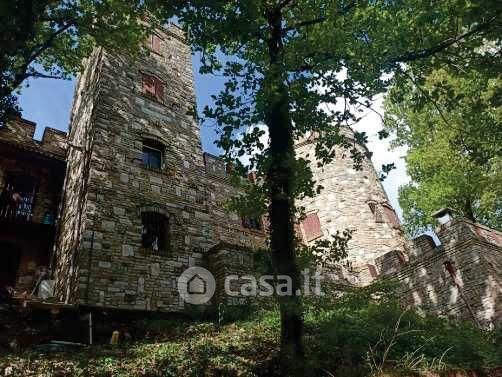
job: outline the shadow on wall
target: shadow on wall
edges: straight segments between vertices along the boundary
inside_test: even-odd
[[[502,233],[462,218],[454,219],[450,218],[436,230],[442,245],[436,246],[431,236],[423,235],[414,239],[409,261],[403,261],[396,252],[389,253],[375,260],[379,277],[399,280],[399,295],[403,303],[433,314],[466,320],[473,320],[479,327],[492,328],[502,322]]]

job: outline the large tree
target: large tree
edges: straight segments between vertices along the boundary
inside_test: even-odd
[[[350,149],[356,165],[362,157],[353,143],[345,140],[339,126],[356,122],[360,114],[356,106],[369,107],[373,96],[386,90],[393,80],[391,75],[413,64],[418,71],[428,65],[432,56],[447,56],[460,47],[469,50],[481,45],[484,37],[493,37],[499,26],[500,7],[496,1],[475,1],[447,0],[433,3],[414,0],[391,1],[325,0],[215,0],[211,2],[192,0],[178,16],[187,28],[195,50],[202,53],[202,72],[223,74],[227,79],[224,90],[214,96],[214,106],[205,109],[205,118],[215,122],[220,133],[218,145],[225,150],[227,158],[237,163],[240,156],[251,153],[250,165],[239,170],[256,169],[263,184],[252,193],[255,199],[258,190],[266,199],[255,203],[266,203],[271,225],[270,245],[275,273],[290,276],[293,282],[293,293],[300,287],[294,239],[295,197],[315,194],[314,184],[306,162],[295,158],[294,142],[312,131],[316,136],[316,158],[322,165],[337,157],[335,146],[340,145]],[[302,374],[303,347],[302,342],[303,327],[301,299],[297,295],[279,297],[282,329],[281,340],[281,356],[286,375]],[[263,130],[261,123],[267,127],[269,144],[262,143]],[[357,134],[356,141],[364,142],[365,136]]]
[[[408,149],[406,160],[411,182],[401,187],[399,199],[403,211],[406,228],[411,235],[416,234],[434,224],[431,214],[442,207],[450,207],[458,214],[471,220],[502,230],[502,98],[502,79],[500,75],[500,46],[491,45],[479,51],[482,65],[476,64],[437,68],[424,77],[415,77],[413,72],[406,72],[407,80],[391,90],[386,102],[386,117],[388,129],[395,132],[397,145],[406,145]]]
[[[159,7],[154,0],[86,0],[70,1],[48,0],[9,0],[0,2],[0,125],[10,115],[19,115],[20,110],[18,106],[16,94],[29,78],[68,78],[80,71],[83,59],[89,55],[95,45],[99,45],[111,51],[118,51],[133,55],[138,53],[140,44],[149,28],[156,25],[142,22],[148,16],[151,22],[158,11],[166,12],[166,7]]]

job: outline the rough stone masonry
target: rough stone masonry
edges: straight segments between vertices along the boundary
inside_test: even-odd
[[[253,273],[254,255],[265,252],[267,241],[266,226],[261,219],[243,219],[224,208],[225,201],[240,192],[230,184],[225,162],[202,151],[199,126],[195,118],[195,100],[190,51],[182,31],[172,24],[164,29],[156,31],[146,42],[149,52],[135,61],[97,48],[85,63],[86,68],[77,81],[66,148],[66,174],[62,190],[55,243],[50,267],[55,281],[55,295],[59,301],[91,307],[157,311],[180,311],[186,306],[177,291],[177,278],[188,267],[201,266],[209,269],[217,279],[217,291],[212,304],[225,300],[221,291],[225,275]],[[364,158],[361,171],[353,169],[351,158],[340,151],[332,163],[319,168],[314,158],[315,138],[309,136],[296,144],[297,155],[310,161],[315,180],[325,188],[318,196],[297,203],[306,209],[306,218],[299,224],[298,233],[307,245],[346,229],[354,231],[349,247],[349,266],[338,266],[339,278],[352,285],[363,286],[375,280],[390,277],[400,280],[403,302],[440,314],[472,319],[484,326],[490,326],[500,320],[502,294],[500,260],[502,237],[498,232],[459,220],[443,227],[438,234],[442,245],[437,247],[433,240],[424,235],[413,241],[407,240],[370,160]],[[348,139],[354,138],[351,129],[343,129]],[[474,302],[475,294],[483,298]],[[365,148],[354,143],[365,154]],[[452,237],[463,242],[451,242]]]

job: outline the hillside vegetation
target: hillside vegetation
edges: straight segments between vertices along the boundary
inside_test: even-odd
[[[307,303],[305,316],[308,369],[311,376],[376,376],[385,373],[395,376],[423,375],[426,371],[439,371],[453,369],[485,369],[502,365],[502,332],[491,332],[479,330],[469,323],[459,323],[433,317],[424,317],[411,310],[403,310],[386,291],[376,296],[374,287],[347,294],[341,298]],[[145,320],[136,321],[133,326],[144,333],[142,339],[122,343],[116,346],[104,345],[83,348],[76,352],[43,352],[36,348],[0,355],[0,374],[14,376],[245,376],[269,376],[280,375],[277,361],[280,324],[278,313],[274,308],[242,307],[220,308],[218,319],[211,321],[193,319]]]

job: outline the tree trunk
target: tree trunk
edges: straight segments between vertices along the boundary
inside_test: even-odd
[[[303,341],[303,310],[300,297],[297,293],[300,288],[300,276],[295,257],[294,224],[294,201],[293,194],[294,172],[293,163],[295,158],[291,118],[289,112],[289,97],[286,82],[286,73],[282,63],[281,55],[283,47],[282,42],[281,15],[280,10],[272,10],[267,15],[269,23],[270,37],[268,41],[270,64],[265,76],[264,90],[268,101],[265,112],[265,122],[269,130],[270,142],[270,163],[266,178],[270,196],[269,212],[271,227],[271,244],[272,260],[276,274],[290,276],[292,283],[292,295],[278,297],[281,316],[281,360],[284,372],[288,375],[303,375],[304,356]]]
[[[473,209],[472,205],[472,201],[469,199],[468,198],[465,202],[463,214],[466,218],[473,222],[476,222],[476,220]]]

